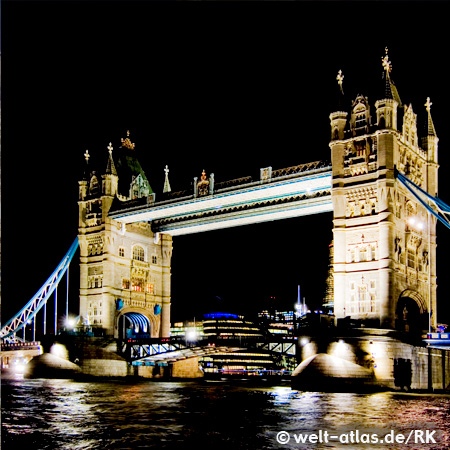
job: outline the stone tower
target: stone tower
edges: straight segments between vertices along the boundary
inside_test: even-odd
[[[350,114],[343,108],[344,96],[342,85],[343,76],[340,71],[337,79],[340,86],[338,110],[331,114],[332,195],[334,214],[334,312],[337,320],[347,317],[361,321],[367,326],[394,329],[418,333],[436,327],[436,220],[396,178],[396,170],[433,196],[437,196],[437,150],[438,140],[431,117],[429,99],[426,104],[427,126],[420,147],[417,129],[417,117],[411,105],[403,105],[391,76],[391,65],[387,53],[382,60],[384,75],[383,89],[375,105],[374,117],[367,97],[360,95],[352,102]]]
[[[108,212],[113,204],[134,201],[153,201],[154,195],[146,176],[136,156],[135,144],[130,141],[129,132],[127,138],[121,140],[121,145],[114,155],[111,143],[108,148],[108,157],[105,170],[101,174],[90,167],[88,150],[85,154],[86,163],[83,178],[79,183],[80,299],[80,314],[84,324],[93,328],[95,333],[121,338],[137,336],[162,337],[169,337],[170,323],[170,286],[172,243],[171,237],[166,235],[154,235],[148,222],[123,224],[108,218]]]

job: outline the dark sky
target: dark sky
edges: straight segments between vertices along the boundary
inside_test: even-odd
[[[29,300],[56,266],[77,234],[78,184],[86,148],[96,161],[106,160],[109,141],[117,149],[128,128],[141,163],[158,198],[164,184],[164,165],[169,164],[172,189],[186,189],[194,176],[214,172],[217,182],[258,173],[260,167],[280,168],[321,159],[329,159],[329,114],[335,107],[337,70],[342,69],[348,109],[358,93],[368,96],[372,106],[382,85],[381,58],[387,45],[393,66],[392,75],[403,103],[412,103],[420,124],[425,118],[424,102],[431,97],[433,118],[440,140],[440,197],[450,204],[450,191],[444,173],[450,172],[449,141],[445,133],[448,104],[448,36],[445,21],[447,10],[445,2],[352,2],[244,3],[196,2],[111,2],[2,2],[2,321],[6,320]],[[172,289],[173,319],[188,318],[214,309],[232,312],[258,311],[272,295],[281,310],[296,301],[298,283],[308,303],[318,304],[323,296],[328,266],[328,246],[332,237],[332,214],[320,215],[174,238]],[[450,230],[438,226],[439,300],[443,312],[446,299],[446,257],[450,244]],[[77,261],[71,268],[72,312],[77,312]]]

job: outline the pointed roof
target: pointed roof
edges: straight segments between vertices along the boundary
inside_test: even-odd
[[[384,70],[383,74],[383,78],[385,82],[384,87],[383,98],[388,99],[392,99],[396,101],[400,107],[402,103],[398,93],[398,91],[389,73],[392,71],[392,64],[389,60],[388,53],[388,48],[385,49],[386,53],[382,60],[382,65]]]
[[[427,111],[427,116],[428,114],[427,121],[427,135],[430,136],[436,136],[436,133],[433,121],[431,115],[431,106],[432,104],[429,97],[427,97],[427,101],[425,104]]]
[[[109,152],[109,156],[106,170],[106,174],[110,174],[115,175],[117,176],[117,172],[115,166],[114,161],[112,157],[112,149],[113,151],[112,143],[110,142],[108,147],[107,147]]]
[[[164,170],[165,174],[165,181],[163,191],[163,193],[166,193],[171,192],[171,189],[168,177],[169,170],[167,165],[166,165]]]

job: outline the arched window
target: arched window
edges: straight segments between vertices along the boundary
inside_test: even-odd
[[[363,262],[368,260],[367,257],[367,246],[366,248],[365,246],[360,249],[360,261]]]
[[[90,195],[97,195],[99,192],[99,183],[97,178],[95,175],[91,178],[90,183],[90,187],[89,191]]]
[[[139,246],[135,246],[133,249],[133,260],[144,261],[144,250],[143,248]]]

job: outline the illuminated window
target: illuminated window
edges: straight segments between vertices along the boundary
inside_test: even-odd
[[[119,255],[120,257],[124,257],[124,249],[125,248],[121,247],[119,249]]]
[[[140,278],[134,278],[132,281],[132,290],[142,292],[144,289],[144,280]]]
[[[147,292],[151,294],[153,294],[154,288],[153,284],[147,284]]]
[[[129,289],[130,287],[130,280],[126,279],[123,279],[123,289]]]
[[[133,249],[133,260],[144,261],[144,250],[143,248],[139,246],[135,246]]]

